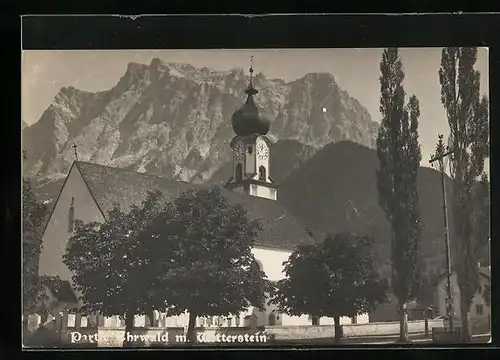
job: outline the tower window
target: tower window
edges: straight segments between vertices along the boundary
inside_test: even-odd
[[[71,198],[71,203],[68,214],[68,232],[73,232],[74,228],[74,197]]]
[[[253,153],[253,147],[252,146],[248,146],[248,153],[251,154]]]
[[[243,175],[242,163],[238,163],[235,170],[235,175],[236,181],[242,181]]]
[[[266,181],[266,168],[264,166],[260,166],[259,169],[259,180],[264,181]]]

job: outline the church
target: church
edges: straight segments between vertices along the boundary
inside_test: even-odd
[[[243,204],[252,220],[258,219],[262,226],[252,251],[260,267],[271,281],[277,281],[283,278],[283,264],[298,245],[317,241],[287,209],[279,203],[279,188],[273,179],[270,164],[272,153],[272,143],[267,136],[270,129],[270,122],[260,116],[254,98],[259,92],[252,85],[253,68],[250,68],[250,83],[245,91],[247,99],[244,105],[232,115],[232,125],[235,135],[230,144],[233,155],[233,173],[228,175],[228,180],[222,191],[229,202]],[[114,204],[118,204],[123,211],[127,211],[131,206],[140,204],[146,197],[149,191],[159,190],[167,200],[172,200],[186,190],[200,188],[204,186],[169,179],[158,175],[142,173],[76,160],[71,167],[55,203],[43,236],[43,247],[39,261],[39,275],[59,275],[65,282],[65,290],[51,294],[56,302],[66,304],[68,308],[74,307],[77,296],[72,289],[71,272],[62,261],[67,243],[73,232],[75,218],[87,222],[104,222]],[[197,318],[197,326],[214,327],[321,325],[333,325],[333,318],[312,319],[309,315],[293,316],[279,313],[274,306],[268,305],[264,311],[251,308],[245,313],[225,318],[217,317]],[[151,316],[136,316],[135,326],[187,327],[188,315],[168,317],[155,311]],[[108,317],[97,316],[93,318],[100,326],[117,327],[124,326],[118,316]],[[66,313],[68,322],[84,327],[91,320],[76,314]],[[349,318],[341,318],[341,324],[368,323],[368,314]]]

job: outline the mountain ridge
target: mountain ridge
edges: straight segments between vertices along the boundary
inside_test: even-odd
[[[249,80],[243,69],[237,68],[223,72],[207,68],[196,68],[188,64],[167,63],[155,58],[149,64],[129,63],[123,77],[110,89],[98,92],[83,91],[71,86],[63,87],[38,121],[23,130],[23,138],[28,157],[22,169],[28,176],[47,181],[64,177],[74,158],[73,144],[77,145],[78,159],[112,166],[128,168],[143,172],[156,172],[181,180],[199,182],[207,181],[221,165],[231,159],[229,142],[234,135],[230,121],[231,114],[243,104],[246,96],[244,92]],[[261,113],[272,121],[270,137],[273,141],[290,139],[318,149],[331,142],[348,139],[373,147],[378,126],[363,106],[337,85],[332,74],[312,73],[290,82],[279,79],[270,79],[258,72],[252,81],[259,92],[255,99]]]

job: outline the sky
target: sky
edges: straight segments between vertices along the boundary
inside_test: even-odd
[[[70,85],[82,90],[99,91],[111,89],[125,73],[128,62],[150,63],[155,56],[166,62],[175,62],[188,63],[196,67],[207,67],[219,70],[229,70],[233,68],[249,68],[250,57],[254,55],[254,68],[257,73],[262,72],[267,78],[280,78],[289,82],[312,72],[327,72],[333,75],[340,86],[367,108],[373,120],[380,121],[379,105],[380,95],[380,62],[383,49],[368,49],[324,49],[200,50],[161,50],[79,51],[24,51],[22,58],[22,115],[25,122],[31,124],[39,120],[42,114],[62,87]],[[405,74],[404,86],[408,95],[415,94],[419,100],[421,113],[419,127],[419,133],[422,149],[422,162],[426,163],[430,156],[434,152],[438,134],[443,133],[446,137],[449,131],[445,112],[440,99],[440,87],[438,74],[441,57],[441,48],[399,48]],[[481,73],[481,93],[489,95],[488,56],[488,48],[479,48],[476,68]]]

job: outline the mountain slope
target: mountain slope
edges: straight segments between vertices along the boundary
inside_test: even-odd
[[[302,219],[310,230],[325,233],[337,233],[343,231],[353,231],[362,235],[370,235],[375,238],[378,257],[384,273],[388,276],[390,269],[390,243],[391,235],[390,226],[383,211],[379,206],[376,182],[376,173],[378,162],[376,151],[351,142],[345,141],[326,146],[290,175],[281,185],[279,191],[280,202],[287,206],[294,215]],[[429,168],[420,167],[418,184],[423,232],[422,254],[430,272],[441,271],[444,259],[444,231],[442,211],[442,198],[439,172]],[[449,211],[450,235],[453,240],[453,214]],[[448,180],[448,196],[451,196],[451,184]]]
[[[229,143],[234,135],[230,119],[234,111],[242,105],[246,97],[244,90],[248,84],[248,78],[241,68],[225,72],[197,68],[184,64],[167,64],[155,58],[149,65],[130,63],[124,75],[113,89],[96,93],[92,93],[69,87],[63,88],[39,120],[23,131],[23,141],[28,157],[23,170],[29,176],[35,176],[43,181],[64,177],[74,159],[72,145],[76,144],[79,159],[107,165],[163,174],[177,179],[200,182],[207,180],[224,163],[231,159]],[[366,109],[339,87],[330,74],[309,74],[290,83],[277,79],[269,79],[259,73],[253,81],[259,91],[256,101],[263,115],[272,121],[270,137],[283,140],[292,139],[317,149],[333,141],[348,139],[372,147],[378,125],[370,117]]]

